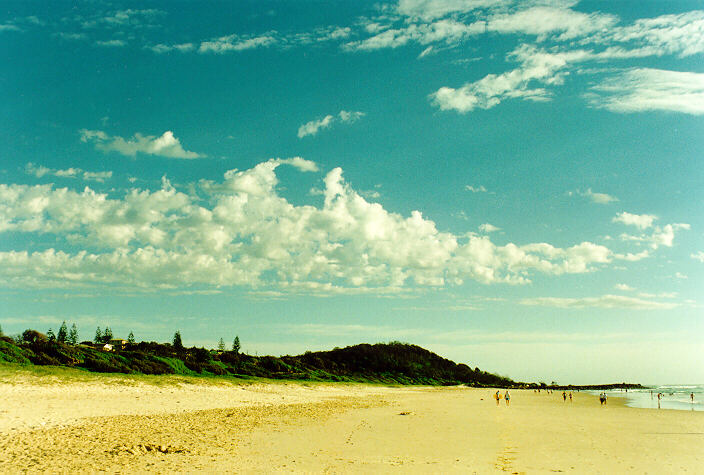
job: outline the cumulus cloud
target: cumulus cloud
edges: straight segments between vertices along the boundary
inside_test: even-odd
[[[112,171],[96,172],[85,171],[79,168],[57,169],[51,169],[40,165],[38,166],[30,162],[25,165],[25,172],[38,178],[41,178],[48,175],[65,178],[80,178],[86,181],[95,181],[102,182],[112,177]]]
[[[699,251],[699,252],[691,254],[690,257],[703,263],[704,263],[704,251]]]
[[[312,120],[300,126],[296,135],[300,138],[311,135],[315,135],[322,129],[330,128],[335,122],[344,123],[354,123],[365,115],[365,113],[357,111],[348,111],[342,110],[336,115],[327,115],[321,119]]]
[[[632,297],[621,296],[617,295],[606,295],[598,297],[570,298],[546,297],[523,299],[519,304],[531,306],[540,306],[564,308],[600,308],[611,309],[615,308],[632,309],[671,309],[680,306],[676,303],[670,302],[661,302]]]
[[[593,271],[617,258],[608,248],[587,241],[562,249],[546,243],[497,245],[486,236],[466,234],[460,236],[438,230],[435,223],[414,210],[408,217],[388,211],[381,204],[369,202],[343,179],[341,168],[332,169],[323,179],[323,206],[294,205],[278,194],[276,168],[286,164],[307,172],[318,169],[313,162],[297,157],[289,159],[272,159],[247,170],[229,170],[220,182],[204,182],[188,187],[189,193],[177,191],[166,178],[157,191],[134,189],[117,198],[86,188],[80,192],[48,185],[0,185],[0,232],[19,232],[55,235],[57,246],[41,250],[20,249],[0,251],[0,282],[9,286],[64,287],[110,284],[123,288],[188,288],[192,286],[242,286],[255,290],[325,294],[344,292],[398,292],[420,286],[458,285],[469,279],[487,284],[500,283],[520,284],[530,282],[532,274],[558,275]]]
[[[704,74],[700,73],[673,71],[643,68],[636,68],[620,72],[592,87],[590,93],[584,95],[594,107],[607,109],[619,113],[627,113],[651,111],[664,111],[685,113],[695,115],[704,114]]]
[[[97,149],[105,152],[114,151],[123,155],[135,157],[138,152],[151,155],[155,155],[169,158],[188,159],[201,158],[205,156],[194,152],[185,150],[182,146],[178,138],[175,137],[171,131],[167,131],[158,137],[136,133],[131,139],[127,139],[117,136],[111,136],[100,130],[94,130],[82,129],[80,131],[81,141],[87,143],[93,143]]]
[[[633,214],[626,212],[621,212],[616,215],[612,220],[612,222],[618,222],[627,225],[635,226],[640,229],[646,229],[652,226],[654,221],[658,218],[654,215],[645,214],[641,215]]]

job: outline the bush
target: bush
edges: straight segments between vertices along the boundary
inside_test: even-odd
[[[10,363],[25,364],[32,364],[32,363],[28,356],[34,356],[30,350],[24,350],[14,344],[10,338],[6,337],[2,337],[0,340],[0,361]]]

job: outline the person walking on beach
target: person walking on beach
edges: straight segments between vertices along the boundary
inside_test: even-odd
[[[496,401],[496,405],[499,406],[500,396],[501,398],[499,390],[497,390],[494,396]]]
[[[506,390],[504,396],[505,402],[506,400],[506,405],[509,406],[510,404],[510,395],[508,390]]]
[[[566,402],[566,397],[567,399],[566,393],[564,390],[562,394],[563,398],[563,401]]]
[[[690,395],[691,402],[693,405],[694,401],[694,395],[693,391]]]
[[[570,392],[569,395],[570,402],[572,402],[573,398],[572,392]]]

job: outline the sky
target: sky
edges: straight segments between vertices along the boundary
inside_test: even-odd
[[[646,383],[704,383],[704,7],[699,1],[401,0],[397,2],[249,1],[232,2],[4,1],[0,5],[0,321],[6,335],[76,323],[81,339],[92,339],[97,325],[124,339],[131,330],[137,340],[169,341],[178,329],[185,345],[212,347],[239,336],[244,351],[253,354],[293,354],[363,343],[398,341],[418,344],[445,357],[521,381],[591,384],[624,381]]]

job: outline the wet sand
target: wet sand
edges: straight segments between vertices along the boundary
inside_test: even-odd
[[[576,393],[574,403],[562,401],[561,395],[512,390],[511,406],[496,405],[490,389],[448,388],[388,388],[376,386],[337,384],[282,384],[180,383],[157,385],[140,382],[62,381],[60,377],[50,382],[23,377],[0,380],[0,473],[35,472],[215,472],[268,473],[272,472],[359,473],[397,472],[402,473],[701,473],[704,466],[704,413],[626,408],[614,397],[602,408],[594,396]]]

